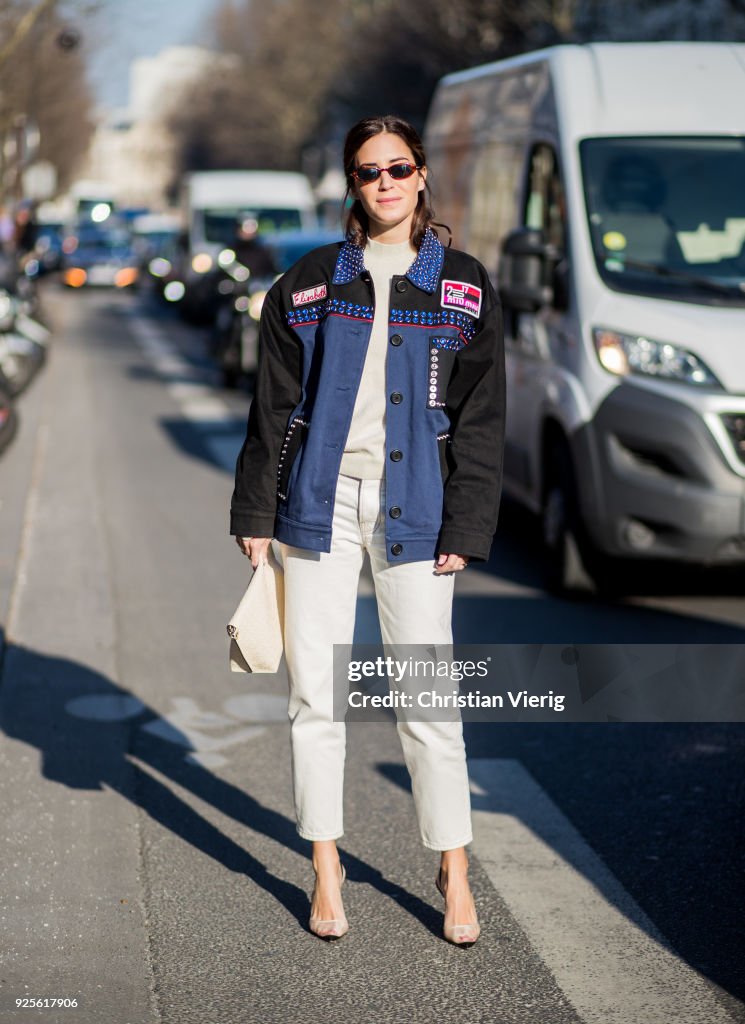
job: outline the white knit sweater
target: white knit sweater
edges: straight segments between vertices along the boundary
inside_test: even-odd
[[[404,275],[416,258],[416,251],[409,241],[396,244],[386,244],[369,239],[365,248],[364,263],[372,278],[375,298],[375,310],[371,336],[340,470],[341,474],[366,479],[380,479],[384,476],[385,458],[386,368],[391,279],[394,275]]]

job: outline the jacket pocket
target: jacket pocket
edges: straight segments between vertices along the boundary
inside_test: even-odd
[[[449,432],[437,435],[437,442],[440,467],[443,485],[446,483],[453,468],[454,464],[451,446],[451,436]]]
[[[299,451],[307,433],[309,422],[296,415],[290,422],[286,432],[280,454],[277,473],[277,495],[280,500],[286,502],[291,471]]]
[[[430,336],[429,341],[428,368],[427,409],[442,409],[446,403],[446,393],[459,345],[458,341],[450,337]]]

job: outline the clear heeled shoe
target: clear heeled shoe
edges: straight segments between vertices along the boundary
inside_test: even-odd
[[[332,940],[341,938],[349,929],[348,921],[343,910],[342,917],[335,919],[321,919],[314,915],[310,915],[309,924],[310,931],[317,936],[325,940]],[[346,876],[345,866],[341,863],[341,875],[340,888],[344,883]]]
[[[480,934],[480,927],[478,922],[471,924],[451,924],[443,923],[443,935],[445,939],[453,944],[463,948],[469,948],[476,942]],[[441,882],[442,870],[440,869],[435,880],[436,887],[446,903],[446,895]]]

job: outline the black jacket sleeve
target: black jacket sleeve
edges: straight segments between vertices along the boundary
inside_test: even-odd
[[[503,325],[500,305],[493,288],[488,283],[484,295],[489,300],[474,337],[458,354],[447,392],[446,406],[451,422],[451,469],[445,484],[442,527],[437,551],[464,555],[475,560],[488,560],[493,535],[496,529],[501,490],[505,425],[505,371]]]
[[[284,320],[279,286],[275,284],[267,295],[263,306],[259,332],[259,348],[256,386],[248,417],[247,436],[237,460],[234,491],[232,496],[230,531],[232,535],[270,537],[274,534],[277,505],[277,474],[280,454],[290,414],[301,399],[302,352],[299,341]]]

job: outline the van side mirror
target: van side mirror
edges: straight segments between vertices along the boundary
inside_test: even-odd
[[[499,295],[504,306],[519,312],[535,312],[545,306],[554,304],[554,271],[561,256],[555,249],[546,242],[542,231],[530,228],[518,228],[507,235],[503,243],[498,276]]]

